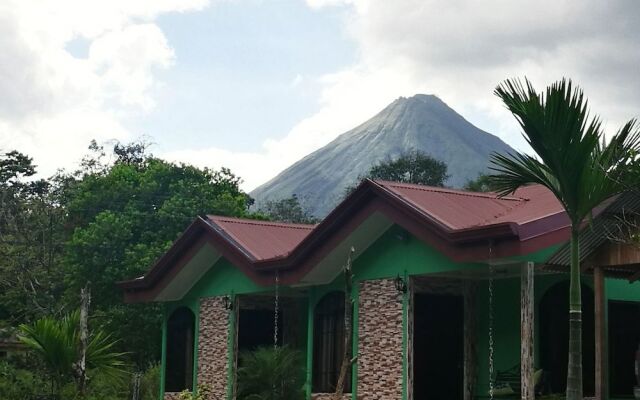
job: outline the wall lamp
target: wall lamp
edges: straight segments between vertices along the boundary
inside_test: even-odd
[[[407,284],[405,280],[398,274],[394,281],[394,284],[397,291],[403,293],[407,293]]]
[[[227,295],[223,297],[223,305],[225,309],[229,311],[233,310],[233,301],[232,301],[230,296]]]

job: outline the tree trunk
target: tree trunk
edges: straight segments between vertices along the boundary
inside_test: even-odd
[[[355,248],[352,247],[349,254],[344,270],[345,281],[344,314],[344,347],[343,358],[336,386],[336,390],[333,396],[333,400],[341,400],[343,395],[345,383],[352,365],[355,360],[351,358],[352,328],[352,322],[353,302],[351,296],[353,280],[353,276],[351,268],[351,258]]]
[[[87,379],[86,372],[86,356],[88,344],[88,314],[90,302],[90,285],[88,281],[85,287],[81,290],[80,325],[79,329],[80,335],[80,358],[77,363],[78,383],[80,395],[84,396],[86,392],[86,383]]]
[[[570,274],[569,313],[569,339],[567,389],[566,392],[567,400],[582,400],[583,396],[582,371],[582,315],[580,270],[579,259],[579,233],[576,224],[573,225],[571,233],[571,265]]]

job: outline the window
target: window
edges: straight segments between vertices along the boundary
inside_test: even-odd
[[[344,352],[344,339],[345,327],[344,322],[345,300],[343,292],[331,292],[324,296],[315,307],[314,322],[313,377],[313,392],[318,393],[325,393],[334,392],[337,383]],[[345,392],[351,392],[351,377],[349,372],[345,385]]]
[[[179,392],[186,389],[193,390],[194,331],[195,327],[195,317],[192,311],[185,307],[183,307],[174,311],[168,319],[167,324],[166,358],[165,375],[165,392]]]

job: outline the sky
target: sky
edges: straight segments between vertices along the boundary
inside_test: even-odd
[[[33,157],[42,176],[53,174],[58,168],[76,169],[92,138],[100,143],[127,142],[144,138],[152,143],[151,153],[168,160],[215,168],[228,167],[243,179],[243,189],[251,190],[307,154],[374,115],[394,99],[419,93],[435,94],[474,124],[496,135],[520,151],[529,151],[514,121],[492,92],[496,85],[507,78],[528,76],[539,90],[561,77],[570,77],[585,90],[593,110],[603,118],[607,132],[613,133],[627,120],[640,115],[640,3],[636,0],[539,0],[534,2],[517,0],[393,0],[109,0],[1,0],[0,5],[0,153],[16,149]]]

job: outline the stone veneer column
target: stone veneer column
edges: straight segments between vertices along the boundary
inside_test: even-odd
[[[228,367],[229,312],[225,309],[222,296],[202,298],[200,302],[200,316],[199,325],[197,371],[197,381],[199,386],[205,384],[211,388],[211,398],[223,400],[227,398],[228,378]]]
[[[403,372],[403,308],[402,295],[396,290],[393,279],[382,279],[360,282],[359,293],[358,337],[358,369],[357,390],[358,398],[370,400],[402,400]]]

